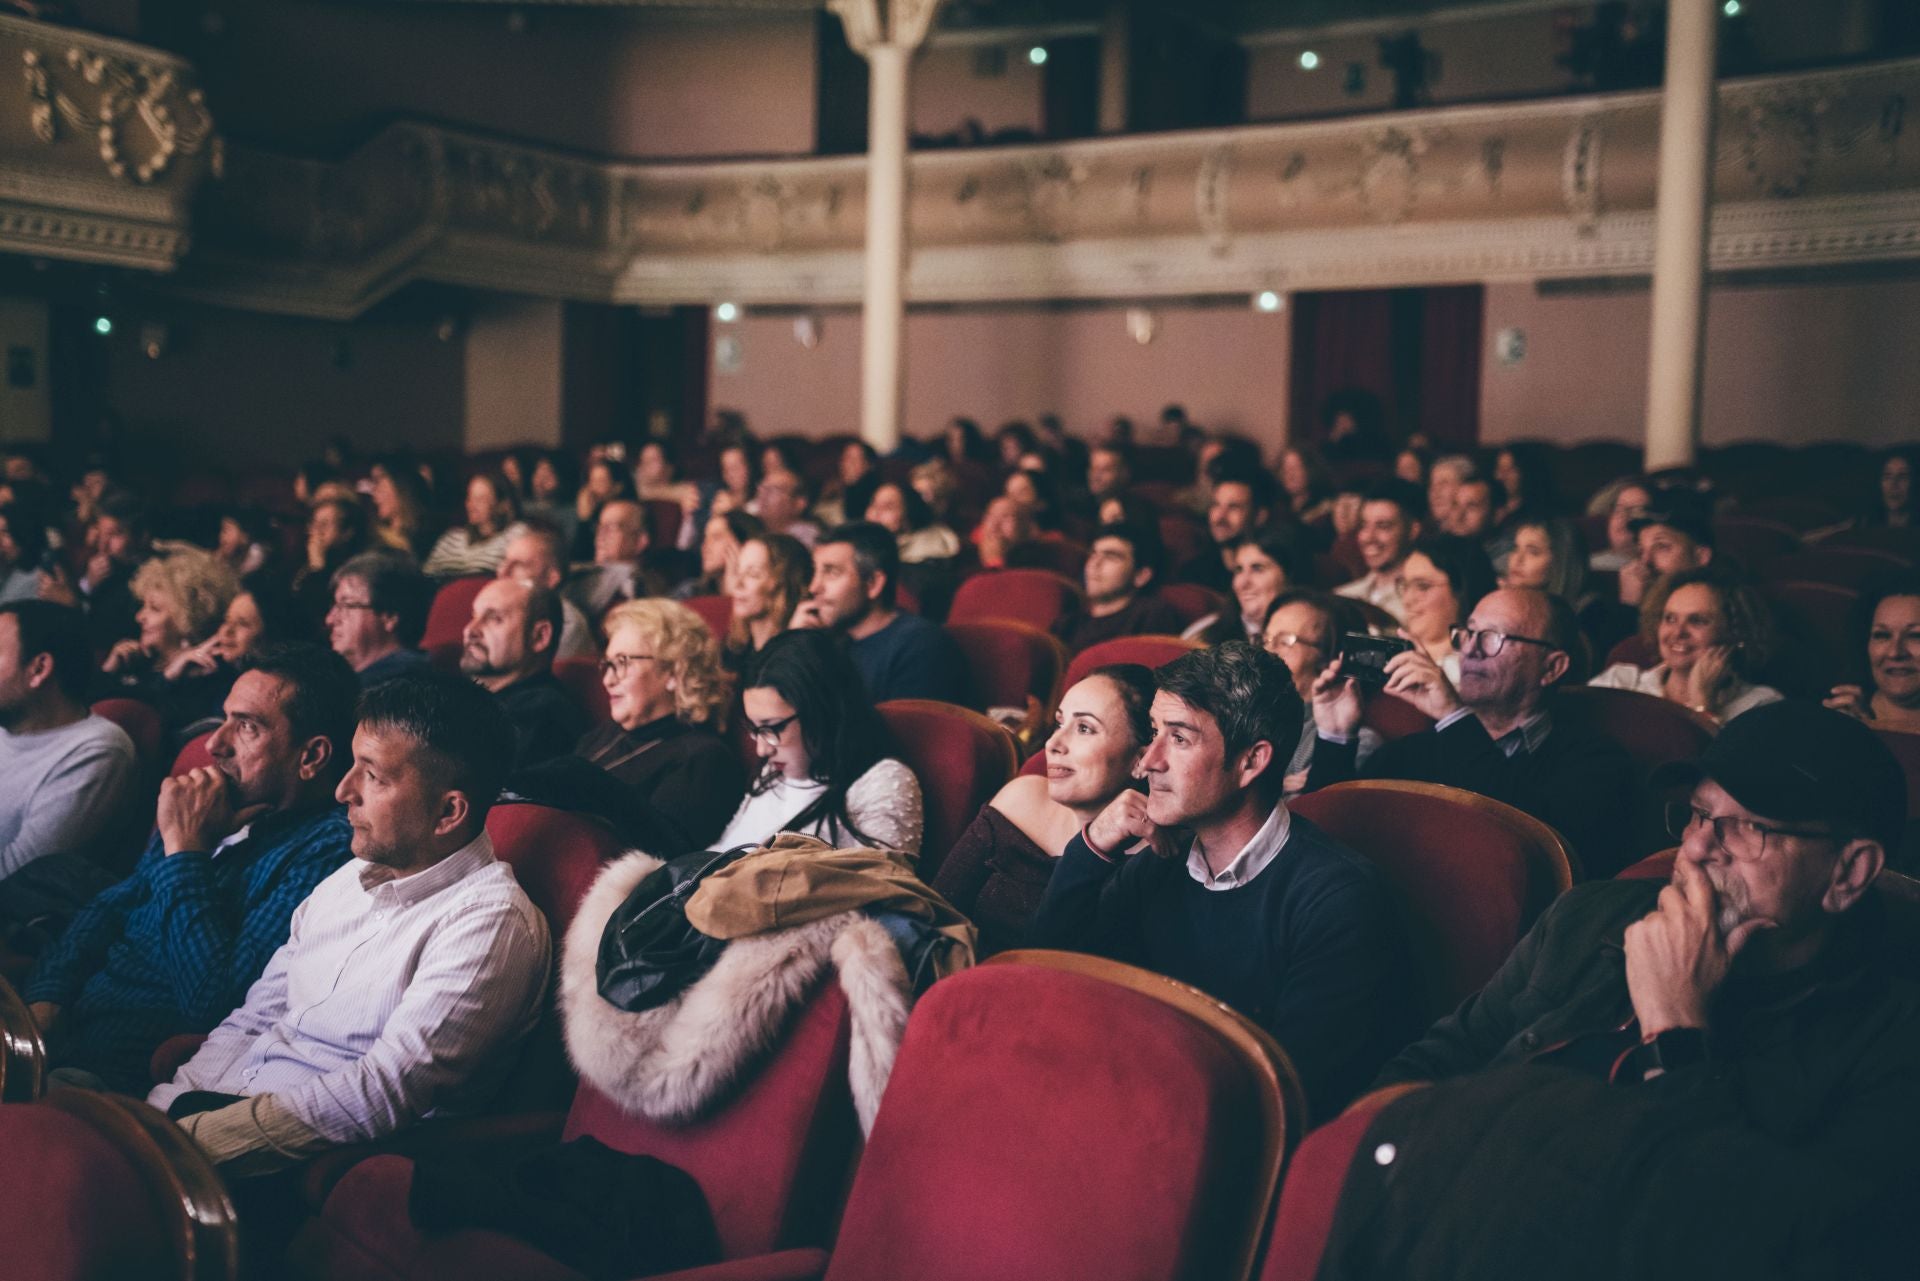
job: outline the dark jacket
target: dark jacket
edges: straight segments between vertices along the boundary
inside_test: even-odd
[[[1178,635],[1183,628],[1182,619],[1174,608],[1150,590],[1135,595],[1123,609],[1111,615],[1096,617],[1081,609],[1056,622],[1054,631],[1071,652],[1076,654],[1093,645],[1122,637],[1153,634]]]
[[[589,727],[590,720],[568,689],[549,672],[534,673],[495,692],[495,696],[515,727],[516,739],[513,766],[518,769],[568,753]]]

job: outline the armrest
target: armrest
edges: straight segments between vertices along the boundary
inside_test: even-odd
[[[815,1248],[798,1248],[669,1273],[650,1276],[645,1281],[816,1281],[825,1274],[829,1261],[828,1252]]]
[[[415,1159],[454,1159],[482,1151],[490,1153],[557,1142],[565,1124],[565,1112],[548,1112],[428,1120],[378,1141],[341,1146],[316,1155],[300,1172],[302,1195],[309,1208],[317,1212],[340,1179],[358,1163],[374,1155],[393,1154]]]
[[[208,1033],[175,1035],[162,1042],[151,1055],[149,1069],[151,1078],[156,1085],[170,1082],[175,1074],[198,1050],[207,1039]]]

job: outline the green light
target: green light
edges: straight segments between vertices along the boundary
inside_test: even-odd
[[[1320,65],[1320,57],[1315,51],[1307,50],[1299,54],[1298,63],[1301,69],[1308,71],[1314,70]]]
[[[99,316],[94,323],[94,331],[101,336],[111,335],[114,327],[111,318],[104,316]]]
[[[1035,66],[1044,65],[1048,59],[1048,50],[1043,46],[1036,45],[1030,48],[1028,55],[1029,62]]]
[[[1741,0],[1726,0],[1722,7],[1724,15],[1731,17],[1738,17],[1744,9]]]

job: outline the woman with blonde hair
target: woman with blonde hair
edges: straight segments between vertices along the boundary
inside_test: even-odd
[[[737,752],[720,736],[732,692],[733,680],[721,665],[718,643],[699,616],[680,603],[654,598],[625,602],[606,615],[607,645],[601,664],[602,682],[609,696],[613,723],[590,731],[575,748],[573,754],[597,766],[678,822],[696,849],[711,844],[734,813],[746,791],[747,774]]]
[[[233,673],[209,673],[194,662],[198,647],[214,635],[240,585],[230,565],[212,553],[188,546],[148,561],[134,574],[130,588],[140,604],[136,615],[139,637],[118,642],[107,655],[102,669],[109,687],[103,696],[135,697],[153,704],[176,743],[191,737],[210,719],[217,718]]]
[[[790,535],[766,533],[744,541],[738,552],[728,590],[732,601],[732,618],[723,656],[728,666],[737,672],[775,636],[785,631],[796,607],[806,598],[813,575],[812,557],[806,547]]]

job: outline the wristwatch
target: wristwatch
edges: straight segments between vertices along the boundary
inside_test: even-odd
[[[1643,1081],[1653,1079],[1669,1071],[1705,1061],[1708,1056],[1706,1033],[1702,1029],[1690,1027],[1678,1027],[1662,1031],[1643,1043],[1634,1053],[1634,1060]]]

